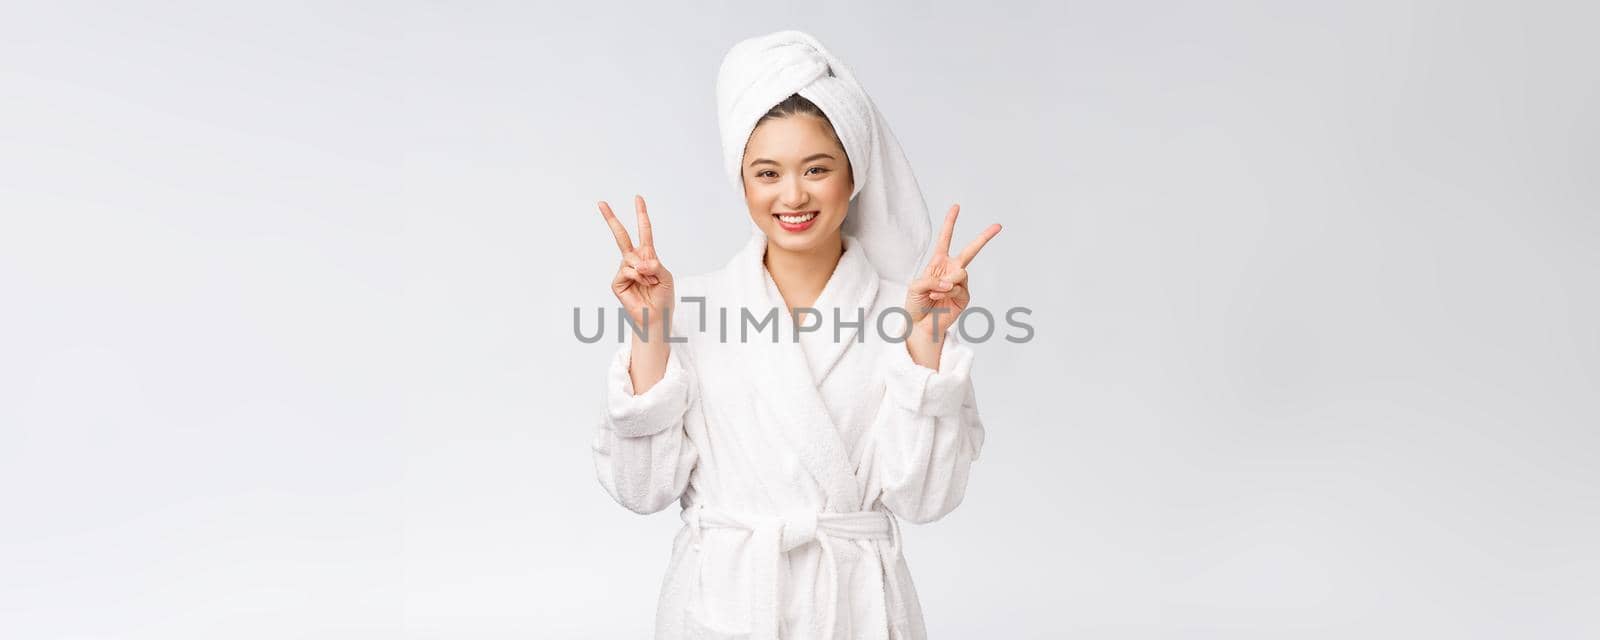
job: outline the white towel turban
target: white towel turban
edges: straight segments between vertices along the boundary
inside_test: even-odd
[[[718,114],[727,174],[742,194],[741,168],[745,148],[757,122],[766,112],[794,93],[812,101],[826,114],[846,151],[854,180],[852,200],[841,232],[856,239],[881,277],[903,283],[913,280],[931,241],[931,230],[926,204],[907,159],[884,118],[849,69],[809,34],[790,30],[747,39],[733,46],[724,57],[717,81]]]

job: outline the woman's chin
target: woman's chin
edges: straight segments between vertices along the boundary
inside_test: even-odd
[[[802,253],[821,248],[831,238],[837,237],[837,229],[831,232],[825,228],[815,226],[799,232],[789,230],[776,223],[763,229],[770,240],[786,251]]]

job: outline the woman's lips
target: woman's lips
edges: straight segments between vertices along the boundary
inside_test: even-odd
[[[804,212],[777,214],[773,214],[778,223],[783,229],[793,232],[802,232],[809,228],[816,220],[819,216],[819,211]],[[791,222],[791,220],[798,220],[798,222]]]

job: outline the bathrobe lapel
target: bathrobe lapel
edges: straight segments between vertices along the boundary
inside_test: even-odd
[[[739,359],[749,379],[755,382],[753,399],[766,422],[770,423],[827,495],[826,511],[847,512],[861,509],[862,490],[855,476],[856,467],[821,396],[820,383],[866,327],[844,327],[838,341],[833,340],[833,308],[838,307],[841,320],[854,323],[859,313],[870,327],[872,309],[879,285],[877,275],[851,236],[845,236],[845,252],[817,301],[811,305],[822,313],[822,329],[795,342],[795,325],[764,266],[766,237],[756,233],[729,265],[730,282],[739,300],[758,320],[774,308],[778,309],[776,330],[778,341],[774,344],[772,324],[749,335],[748,342],[737,345],[742,351]]]

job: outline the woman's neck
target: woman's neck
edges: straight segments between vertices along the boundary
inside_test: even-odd
[[[842,237],[836,235],[833,241],[821,243],[815,250],[803,252],[795,252],[784,249],[769,240],[763,262],[780,294],[791,311],[796,307],[811,307],[824,289],[842,256],[843,250]]]

